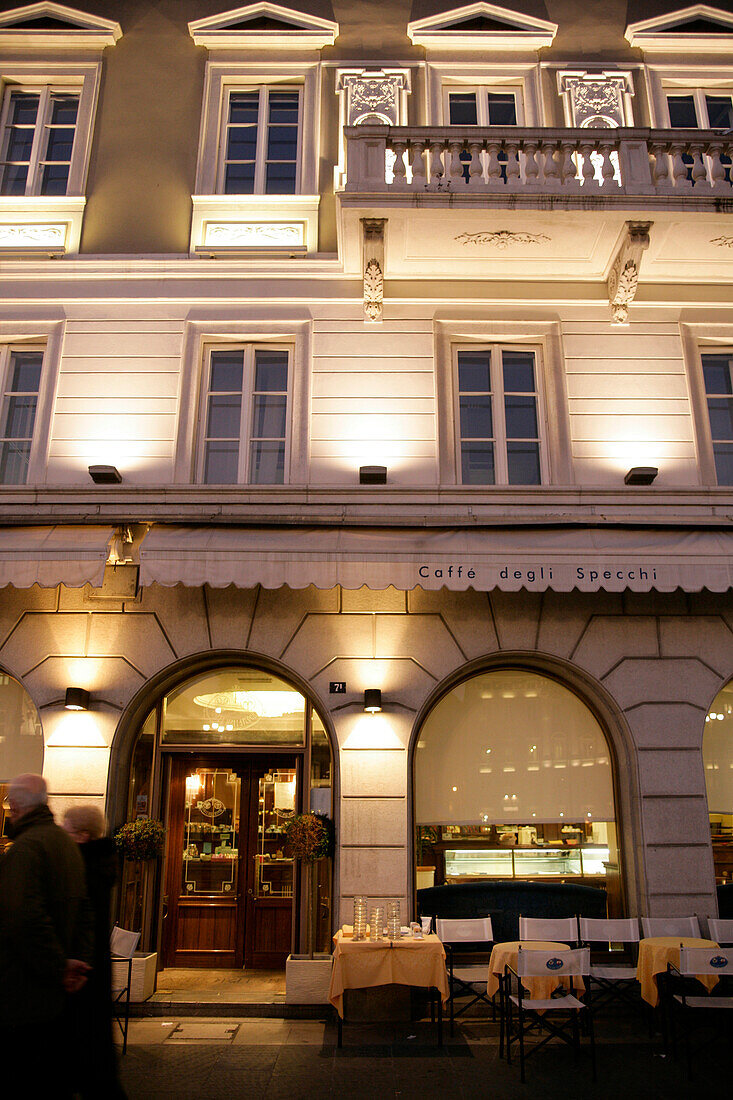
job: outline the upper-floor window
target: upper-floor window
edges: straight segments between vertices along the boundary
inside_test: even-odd
[[[445,88],[445,109],[449,125],[487,126],[517,126],[521,113],[521,100],[519,89],[498,87],[452,88]]]
[[[43,355],[43,349],[19,349],[5,346],[0,353],[0,380],[2,384],[2,402],[0,406],[0,484],[24,484],[27,480],[37,410]]]
[[[540,399],[537,376],[537,353],[531,349],[494,345],[480,348],[471,347],[457,348],[455,367],[458,419],[456,436],[459,450],[458,459],[461,483],[471,485],[511,484],[524,485],[540,484],[545,478],[545,459],[541,434]]]
[[[214,347],[207,350],[206,375],[202,398],[199,480],[208,484],[281,484],[285,482],[288,457],[289,390],[291,353],[288,347],[246,345],[242,347]]]
[[[733,351],[714,351],[701,354],[710,429],[718,485],[733,485],[733,387],[732,383],[733,361]]]
[[[65,195],[67,191],[73,151],[80,97],[78,93],[46,86],[35,88],[7,88],[3,109],[2,132],[2,157],[0,193],[4,195],[22,196],[29,195]]]
[[[697,88],[667,93],[666,100],[670,127],[675,128],[729,129],[733,127],[733,93],[722,93],[712,89]]]
[[[276,86],[260,86],[228,90],[224,107],[219,186],[220,192],[228,194],[295,194],[298,189],[301,119],[301,93],[299,89]]]

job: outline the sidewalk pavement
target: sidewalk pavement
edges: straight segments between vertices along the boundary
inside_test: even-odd
[[[659,1036],[650,1041],[641,1017],[596,1020],[598,1081],[592,1084],[588,1055],[577,1058],[568,1046],[549,1044],[527,1063],[527,1085],[520,1084],[518,1063],[510,1067],[498,1054],[498,1025],[476,1020],[463,1023],[451,1039],[445,1026],[444,1048],[437,1048],[435,1030],[428,1023],[388,1025],[344,1025],[344,1048],[337,1050],[335,1022],[274,1019],[172,1017],[131,1020],[127,1055],[120,1059],[121,1077],[130,1100],[176,1097],[180,1100],[230,1100],[237,1097],[297,1100],[367,1100],[434,1100],[525,1097],[535,1100],[642,1100],[686,1100],[705,1091],[710,1095],[725,1095],[730,1087],[730,1048],[721,1043],[707,1048],[699,1057],[693,1084],[688,1082],[682,1050],[679,1062],[664,1057]]]

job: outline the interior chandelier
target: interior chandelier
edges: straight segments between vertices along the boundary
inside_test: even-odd
[[[207,723],[216,729],[246,729],[262,718],[281,718],[288,715],[301,713],[304,705],[303,696],[294,691],[244,691],[234,690],[200,695],[194,697],[194,703],[203,709]]]

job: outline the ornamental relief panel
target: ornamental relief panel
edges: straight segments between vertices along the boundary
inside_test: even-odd
[[[634,94],[628,74],[613,75],[609,74],[567,73],[559,73],[558,78],[559,90],[565,98],[569,124],[575,128],[613,128],[625,126],[631,121],[627,118],[627,97]]]

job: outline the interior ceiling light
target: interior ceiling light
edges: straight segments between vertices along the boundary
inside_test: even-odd
[[[303,696],[294,691],[241,691],[236,690],[195,696],[194,703],[208,712],[207,717],[221,716],[219,726],[231,724],[239,728],[260,718],[279,718],[289,715],[302,713],[304,704]]]

